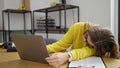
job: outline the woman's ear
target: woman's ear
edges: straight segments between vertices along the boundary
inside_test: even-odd
[[[110,52],[106,52],[104,56],[104,58],[110,58]]]
[[[88,33],[86,31],[83,36],[83,40],[86,41],[87,41]]]
[[[84,34],[83,36],[83,40],[85,43],[86,40]]]

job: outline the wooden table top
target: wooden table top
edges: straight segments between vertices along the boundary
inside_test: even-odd
[[[50,65],[36,62],[29,61],[25,60],[21,60],[19,57],[18,53],[16,52],[7,52],[6,49],[0,49],[0,68],[54,68],[50,66]],[[57,68],[67,68],[68,63],[67,65],[67,63],[63,65]]]
[[[32,68],[42,68],[40,67],[45,68],[52,68],[50,65],[46,64],[44,64],[36,62],[29,61],[25,60],[21,60],[19,57],[18,53],[16,52],[7,52],[6,49],[4,49],[0,48],[0,68],[11,68],[9,67],[14,68],[27,68],[25,67]],[[120,68],[120,59],[107,58],[103,58],[104,63],[105,63],[107,68]],[[57,68],[67,68],[68,67],[68,63],[65,63],[65,64]]]

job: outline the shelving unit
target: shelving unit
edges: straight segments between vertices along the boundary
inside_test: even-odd
[[[37,29],[46,29],[44,27],[46,26],[46,22],[45,24],[46,19],[37,19],[37,24],[36,22]],[[55,26],[55,20],[53,19],[48,19],[48,28],[55,28],[56,24]]]
[[[37,12],[41,12],[45,13],[45,27],[44,31],[46,32],[46,36],[48,39],[48,35],[49,31],[61,31],[59,32],[63,31],[65,33],[67,31],[66,24],[67,26],[66,21],[66,10],[71,9],[75,9],[75,7],[78,11],[77,10],[78,13],[77,14],[78,16],[77,17],[79,22],[79,6],[72,5],[64,4],[58,4],[55,6],[49,7],[35,10],[33,10],[33,33],[35,33],[35,31],[44,30],[42,29],[35,29],[35,19],[34,21],[35,17],[35,13]],[[48,13],[51,12],[56,12],[54,11],[59,11],[59,28],[48,28],[48,20],[49,22],[48,17]],[[61,11],[64,10],[64,27],[61,27]]]
[[[26,31],[30,31],[32,34],[32,12],[28,10],[22,10],[10,9],[6,9],[2,11],[2,21],[3,25],[2,23],[3,27],[3,31],[2,29],[3,33],[3,42],[6,43],[10,41],[11,41],[10,36],[11,31],[12,32],[21,31],[25,32],[23,33],[26,34]],[[24,29],[22,30],[11,30],[11,23],[13,22],[10,22],[10,13],[23,14],[23,15]],[[26,29],[26,13],[29,13],[30,15],[31,20],[30,18],[31,21],[31,29],[27,30],[29,29]],[[5,14],[7,14],[8,20],[8,27],[7,25],[8,29],[5,29],[5,21],[4,23],[5,18]],[[8,41],[7,39],[8,36]],[[16,26],[17,26],[17,25],[16,24]]]

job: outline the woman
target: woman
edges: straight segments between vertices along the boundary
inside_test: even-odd
[[[80,23],[75,23],[75,24],[71,26],[67,33],[66,33],[62,39],[55,43],[48,45],[47,48],[49,53],[54,53],[51,56],[46,58],[47,61],[51,66],[56,67],[57,67],[65,63],[65,62],[69,62],[73,60],[78,60],[94,55],[99,56],[103,57],[102,56],[114,58],[118,58],[119,56],[119,46],[114,37],[110,31],[111,30],[105,29],[103,29],[98,26],[95,25],[90,23],[84,22],[78,22]],[[70,47],[71,45],[71,50],[67,52],[65,52],[68,47]]]

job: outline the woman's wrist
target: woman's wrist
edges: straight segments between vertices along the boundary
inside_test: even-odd
[[[69,61],[70,56],[69,55],[66,51],[65,53],[66,57],[66,61]]]
[[[68,56],[68,61],[71,62],[72,60],[72,54],[70,52],[66,52]]]

